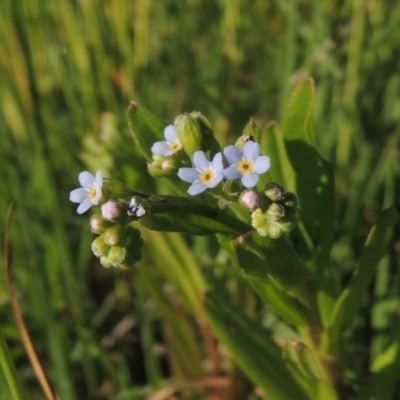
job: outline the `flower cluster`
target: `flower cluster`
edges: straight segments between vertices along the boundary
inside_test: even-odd
[[[183,167],[179,168],[177,176],[182,180],[191,183],[187,193],[194,196],[201,193],[210,188],[211,189],[217,186],[223,179],[232,180],[240,179],[245,188],[252,188],[258,183],[259,175],[268,171],[270,167],[270,158],[267,156],[260,156],[261,151],[259,144],[253,141],[247,141],[241,151],[237,146],[231,145],[224,148],[223,153],[228,163],[228,167],[224,168],[222,153],[215,154],[211,162],[206,156],[204,151],[198,150],[193,153],[193,168]],[[178,152],[182,147],[177,136],[169,134],[169,143],[166,132],[172,132],[172,126],[168,126],[165,131],[167,142],[158,142],[153,145],[152,152],[156,156],[162,151],[162,156],[168,156],[173,146]]]
[[[79,174],[79,182],[83,186],[70,192],[70,200],[76,203],[80,203],[77,210],[80,215],[93,206],[101,206],[101,213],[95,213],[90,220],[92,232],[99,235],[92,243],[92,251],[99,258],[102,265],[107,268],[112,267],[127,268],[133,266],[135,262],[140,260],[142,256],[143,241],[140,236],[140,231],[135,228],[131,225],[132,220],[142,218],[146,213],[145,207],[142,204],[138,203],[134,197],[127,201],[123,199],[128,197],[130,193],[129,189],[124,185],[116,181],[108,180],[103,180],[101,171],[97,171],[95,176],[86,171]],[[118,200],[115,200],[116,197],[122,197]]]
[[[297,198],[293,193],[287,192],[276,183],[270,183],[260,191],[260,175],[268,172],[271,166],[270,157],[261,154],[261,147],[256,141],[259,135],[256,125],[252,119],[234,145],[228,145],[221,151],[207,119],[197,112],[178,116],[172,125],[165,126],[164,133],[165,140],[155,142],[147,152],[151,150],[152,162],[148,164],[148,170],[153,177],[167,176],[172,179],[179,179],[190,184],[188,191],[189,195],[195,196],[209,189],[215,189],[223,180],[227,181],[223,188],[211,192],[217,197],[219,209],[232,206],[233,213],[224,214],[224,218],[236,214],[235,203],[244,207],[249,211],[246,215],[240,210],[240,216],[247,219],[247,227],[251,225],[259,235],[276,239],[295,228],[296,222]],[[91,230],[99,236],[92,242],[92,249],[104,267],[128,268],[142,257],[143,241],[140,236],[140,231],[131,225],[138,221],[147,228],[159,230],[166,226],[174,231],[207,232],[201,225],[193,227],[197,220],[180,222],[176,227],[166,218],[155,214],[180,212],[215,218],[221,216],[218,211],[207,204],[200,206],[198,201],[181,201],[175,197],[156,196],[134,191],[122,183],[111,179],[103,179],[101,172],[97,171],[94,176],[86,171],[79,173],[79,181],[82,187],[71,191],[69,200],[79,204],[77,211],[80,215],[95,205],[102,210],[91,217]],[[236,232],[236,223],[226,225],[226,220],[219,221],[222,231]],[[205,153],[214,155],[209,159]]]
[[[285,233],[292,231],[296,225],[296,215],[298,204],[297,198],[295,194],[290,192],[285,192],[283,188],[276,183],[270,182],[261,194],[261,200],[258,208],[251,213],[252,225],[260,236],[268,236],[273,239],[277,239]]]

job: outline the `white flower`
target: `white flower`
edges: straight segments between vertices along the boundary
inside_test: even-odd
[[[165,156],[170,156],[178,152],[182,147],[182,145],[178,137],[177,129],[172,125],[168,125],[164,130],[164,136],[167,141],[161,141],[154,143],[151,149],[152,153],[155,154]]]
[[[234,145],[227,146],[223,151],[226,158],[231,165],[224,170],[223,174],[228,180],[241,179],[243,185],[248,188],[254,187],[257,183],[259,179],[258,175],[267,172],[270,167],[270,158],[266,156],[260,156],[260,148],[259,144],[253,141],[248,141],[244,146],[242,152]]]
[[[88,210],[91,207],[98,204],[102,196],[102,190],[103,180],[101,171],[97,171],[95,177],[87,171],[84,171],[79,174],[79,181],[82,187],[74,190],[70,192],[70,201],[77,203],[81,203],[77,209],[77,213],[81,214]]]
[[[193,156],[193,163],[195,168],[179,168],[178,173],[179,178],[193,184],[188,188],[188,193],[193,196],[198,194],[204,191],[208,188],[213,188],[221,182],[223,178],[223,169],[222,154],[218,153],[215,155],[212,162],[208,160],[203,151],[196,151]]]

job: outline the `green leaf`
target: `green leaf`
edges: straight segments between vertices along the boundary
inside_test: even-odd
[[[376,268],[379,262],[386,252],[390,241],[392,237],[397,215],[395,208],[393,206],[384,210],[376,223],[371,229],[365,244],[364,249],[359,262],[353,273],[352,279],[349,284],[336,301],[331,320],[329,333],[330,349],[336,349],[341,339],[342,331],[351,326],[357,312],[363,301],[367,289],[375,273]]]
[[[307,313],[303,305],[295,298],[291,296],[285,291],[278,287],[270,276],[266,276],[262,279],[249,275],[244,272],[243,275],[265,302],[266,306],[285,319],[289,323],[295,326],[305,326],[307,323]]]
[[[268,399],[277,400],[294,399],[298,400],[313,399],[313,393],[307,394],[290,373],[281,355],[281,350],[262,327],[245,315],[241,309],[219,298],[215,294],[207,293],[205,301],[205,307],[212,328],[219,341],[229,349],[235,362],[250,379],[265,392]]]
[[[200,205],[192,206],[196,210],[185,210],[185,206],[192,207],[182,202],[182,209],[159,213],[153,213],[149,212],[147,215],[140,219],[140,223],[149,229],[158,231],[179,232],[183,232],[203,236],[218,233],[222,233],[231,236],[236,236],[250,230],[252,228],[223,211]]]
[[[322,158],[315,149],[315,139],[312,122],[312,116],[314,93],[314,83],[312,79],[307,79],[298,85],[291,97],[288,107],[283,129],[283,134],[287,156],[290,162],[294,176],[294,187],[287,188],[297,194],[299,202],[299,228],[304,243],[308,249],[307,263],[317,274],[314,287],[316,291],[323,324],[327,326],[337,293],[330,265],[330,254],[333,242],[334,214],[334,176],[331,164]],[[289,167],[284,170],[290,173]],[[287,182],[291,183],[289,177]]]
[[[151,147],[155,142],[164,140],[163,133],[166,124],[144,107],[132,101],[128,109],[128,123],[130,131],[140,151],[147,161],[151,161],[152,159]]]
[[[278,285],[284,288],[298,287],[302,285],[311,278],[311,273],[294,253],[286,239],[287,238],[273,239],[266,237],[262,237],[254,232],[250,235],[246,235],[235,240],[239,262],[240,266],[247,275],[263,279],[267,284],[269,281],[269,275],[272,275]]]

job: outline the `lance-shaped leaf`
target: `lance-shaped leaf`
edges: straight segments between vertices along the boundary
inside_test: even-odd
[[[334,177],[331,165],[318,154],[314,146],[315,140],[312,123],[312,113],[314,94],[314,83],[312,79],[307,79],[298,85],[291,97],[288,107],[283,129],[283,134],[288,158],[292,166],[295,177],[295,187],[284,189],[294,191],[299,198],[299,216],[305,227],[306,233],[312,242],[315,256],[315,269],[328,269],[330,252],[332,246],[333,236],[334,206]]]
[[[283,135],[287,157],[291,165],[292,169],[285,167],[282,172],[289,173],[293,172],[294,177],[285,176],[285,181],[295,185],[284,189],[294,191],[298,197],[299,203],[299,230],[303,243],[308,249],[308,264],[316,273],[315,287],[323,325],[327,327],[337,293],[337,289],[333,283],[334,281],[330,267],[330,253],[333,241],[334,209],[334,176],[332,166],[319,155],[315,148],[315,136],[313,131],[312,116],[314,93],[314,83],[312,79],[307,79],[298,85],[291,97],[283,127]]]
[[[247,275],[263,279],[268,283],[269,279],[268,275],[272,275],[275,280],[280,287],[291,288],[301,286],[311,278],[311,273],[294,253],[289,244],[285,238],[275,239],[271,239],[268,237],[261,237],[255,231],[250,234],[237,238],[234,242],[237,249],[237,254],[240,266]]]
[[[151,161],[152,159],[151,147],[155,142],[165,140],[163,134],[166,124],[144,107],[132,101],[128,109],[128,122],[130,131],[140,151],[147,161]]]
[[[164,202],[148,204],[146,215],[140,219],[140,223],[149,229],[158,231],[177,232],[183,232],[198,235],[207,235],[219,233],[225,234],[231,236],[236,236],[248,231],[252,228],[249,225],[239,220],[226,211],[220,210],[193,202],[190,199],[180,198],[181,202]],[[173,199],[170,195],[168,198]]]
[[[357,312],[363,301],[367,289],[374,275],[377,265],[386,252],[390,241],[392,237],[397,215],[395,208],[392,206],[384,211],[371,229],[366,241],[363,252],[349,284],[341,294],[336,303],[333,312],[330,325],[329,337],[330,349],[336,350],[341,338],[342,331],[351,326]]]
[[[281,356],[281,350],[264,329],[257,323],[246,316],[241,309],[219,298],[214,294],[208,293],[205,300],[205,307],[212,328],[219,341],[230,350],[234,361],[253,382],[262,389],[270,400],[282,400],[291,399],[302,400],[313,398],[313,393],[307,393],[294,378],[287,367]]]

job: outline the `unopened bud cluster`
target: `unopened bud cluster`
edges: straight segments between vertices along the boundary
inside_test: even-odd
[[[273,239],[278,239],[285,233],[292,231],[296,225],[296,214],[298,206],[297,196],[291,192],[286,192],[281,186],[276,183],[271,182],[266,186],[264,190],[260,195],[259,208],[253,211],[252,216],[252,225],[256,230],[260,236],[268,236]]]

